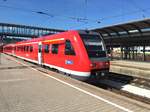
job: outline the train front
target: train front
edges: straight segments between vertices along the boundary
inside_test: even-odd
[[[102,38],[98,33],[92,32],[87,32],[85,33],[81,33],[80,36],[83,42],[85,47],[90,61],[91,77],[101,78],[107,76],[108,76],[109,72],[110,63],[109,62],[109,58],[107,57],[107,53],[106,48],[104,42]]]

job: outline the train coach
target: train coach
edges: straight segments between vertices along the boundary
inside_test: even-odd
[[[72,31],[68,31],[52,35],[48,35],[34,39],[18,42],[14,44],[9,44],[4,46],[3,48],[3,52],[31,62],[36,63],[40,65],[48,66],[48,67],[56,69],[77,79],[84,81],[88,79],[92,76],[103,76],[107,74],[109,70],[109,61],[106,52],[105,44],[104,44],[103,40],[99,34],[94,32],[88,31],[78,31],[74,30]]]

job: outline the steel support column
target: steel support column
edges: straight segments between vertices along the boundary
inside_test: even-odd
[[[145,49],[145,45],[143,45],[143,61],[146,61]]]
[[[123,59],[123,47],[121,45],[121,59]]]

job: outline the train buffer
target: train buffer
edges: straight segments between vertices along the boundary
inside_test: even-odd
[[[117,94],[111,92],[80,81],[59,74],[40,67],[36,65],[16,58],[5,54],[1,55],[2,61],[0,65],[0,111],[3,112],[40,112],[97,112],[146,112],[150,111],[150,107],[146,104]]]

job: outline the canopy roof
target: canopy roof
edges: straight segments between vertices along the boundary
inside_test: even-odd
[[[150,45],[150,19],[145,19],[143,20],[135,21],[121,24],[110,26],[105,27],[101,28],[93,29],[93,31],[95,31],[101,34],[106,42],[107,45],[111,43],[111,44],[116,45],[124,45],[128,44],[129,46],[134,44],[135,45],[140,45],[138,44],[144,45],[148,45],[146,44]]]

